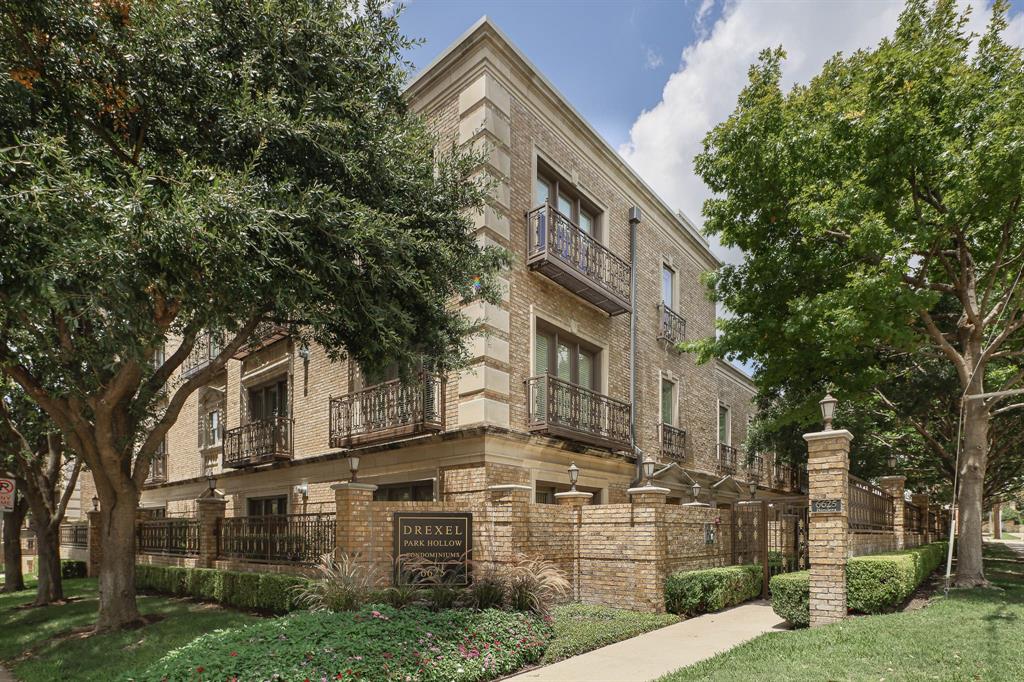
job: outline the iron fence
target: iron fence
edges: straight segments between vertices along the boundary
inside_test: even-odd
[[[904,533],[920,533],[924,531],[925,527],[924,516],[925,512],[917,506],[906,501],[903,508],[904,518]]]
[[[89,526],[87,522],[73,522],[62,524],[59,531],[59,541],[62,546],[69,547],[87,548],[88,544],[88,532]]]
[[[194,555],[199,553],[200,544],[199,521],[194,518],[167,518],[143,521],[137,523],[137,549],[138,553],[151,554]]]
[[[849,527],[855,530],[878,531],[891,531],[894,527],[894,506],[892,497],[882,489],[851,474],[849,474],[849,510],[848,515]]]
[[[218,538],[218,556],[222,558],[233,558],[251,562],[270,563],[315,564],[325,555],[333,552],[336,544],[336,514],[299,514],[229,517],[219,521]]]

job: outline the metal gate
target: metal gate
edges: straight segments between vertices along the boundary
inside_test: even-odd
[[[803,570],[809,568],[808,533],[808,498],[804,496],[744,501],[736,502],[732,516],[732,564],[758,564],[762,566],[763,578],[762,596],[767,598],[770,577],[779,573]]]

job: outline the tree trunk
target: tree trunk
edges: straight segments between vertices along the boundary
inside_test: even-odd
[[[4,512],[3,517],[3,535],[5,580],[3,592],[12,592],[24,590],[25,586],[22,568],[22,559],[20,539],[21,529],[28,507],[27,502],[22,495],[18,495],[15,503],[13,512]]]
[[[101,534],[102,550],[99,569],[99,611],[96,626],[97,632],[119,629],[139,622],[141,618],[137,607],[135,594],[136,520],[136,510],[138,506],[138,494],[129,488],[133,485],[129,481],[123,490],[100,490],[102,510],[101,523]]]
[[[38,574],[37,593],[33,606],[41,606],[60,601],[64,599],[60,565],[59,542],[59,533],[48,520],[38,519],[34,516],[33,521],[36,537],[38,554],[37,559]]]
[[[964,449],[960,464],[959,479],[957,543],[957,574],[955,584],[959,587],[971,587],[987,585],[982,560],[982,536],[984,480],[987,463],[989,414],[979,400],[968,400],[964,412]]]

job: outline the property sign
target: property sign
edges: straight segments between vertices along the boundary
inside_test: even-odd
[[[810,513],[840,513],[842,510],[842,499],[825,499],[823,500],[811,500],[810,505]]]
[[[15,495],[15,480],[8,478],[0,478],[0,512],[12,512],[14,509]]]
[[[472,546],[472,512],[394,512],[394,522],[395,583],[423,582],[423,571],[438,571],[445,583],[455,585],[468,585]]]

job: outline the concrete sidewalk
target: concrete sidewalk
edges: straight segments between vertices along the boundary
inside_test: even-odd
[[[785,629],[785,623],[773,612],[767,601],[755,601],[717,613],[704,615],[509,678],[509,682],[647,682],[677,669],[710,657],[766,632]]]

